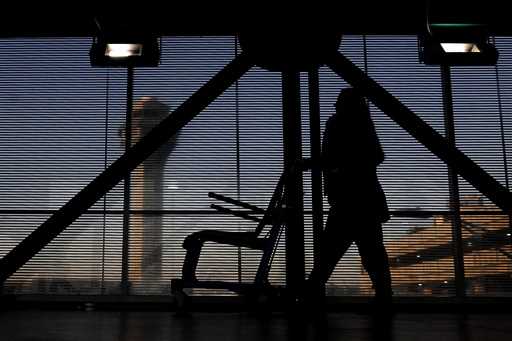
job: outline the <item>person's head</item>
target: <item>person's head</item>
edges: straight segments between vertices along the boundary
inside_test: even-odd
[[[354,88],[350,87],[351,88],[345,88],[341,90],[339,94],[335,104],[336,112],[339,113],[348,112],[346,113],[355,112],[367,112],[368,110],[364,96],[362,96],[360,92]]]

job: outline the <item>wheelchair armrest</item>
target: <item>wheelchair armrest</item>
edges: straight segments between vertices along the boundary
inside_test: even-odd
[[[235,211],[215,204],[211,204],[210,207],[222,213],[227,213],[245,219],[254,221],[259,223],[262,219],[257,217],[252,216],[245,212]]]
[[[251,213],[261,214],[264,214],[265,212],[266,211],[254,205],[249,204],[229,197],[212,192],[209,192],[208,195],[211,199],[212,198],[219,200],[238,206],[248,209],[254,212]]]

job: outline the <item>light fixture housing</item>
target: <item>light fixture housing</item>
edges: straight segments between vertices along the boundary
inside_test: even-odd
[[[472,65],[495,65],[498,59],[498,52],[494,46],[490,43],[484,27],[477,25],[449,25],[445,24],[437,27],[424,35],[420,38],[420,60],[427,65],[467,66]]]
[[[90,60],[92,66],[107,67],[155,67],[159,65],[160,51],[158,38],[154,37],[140,37],[100,36],[95,39],[90,50]]]

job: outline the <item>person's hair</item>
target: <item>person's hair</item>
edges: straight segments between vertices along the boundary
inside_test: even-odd
[[[335,104],[336,110],[336,116],[342,117],[345,122],[352,125],[363,125],[368,126],[371,122],[370,112],[364,96],[357,90],[355,88],[349,87],[341,90],[339,95]]]
[[[333,116],[335,124],[339,126],[348,135],[362,137],[363,143],[370,147],[370,153],[374,153],[374,159],[377,165],[383,162],[384,158],[384,154],[377,136],[373,122],[371,118],[370,111],[364,96],[357,90],[353,88],[346,88],[341,90],[336,102],[336,114]]]
[[[354,88],[350,87],[349,88],[345,88],[341,90],[337,98],[335,105],[337,109],[348,108],[353,109],[351,110],[363,109],[363,108],[367,109],[365,98],[359,91]]]

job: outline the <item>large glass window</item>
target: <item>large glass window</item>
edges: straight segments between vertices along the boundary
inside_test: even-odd
[[[126,193],[121,182],[5,283],[4,292],[56,294],[100,294],[121,293],[122,257],[128,260],[129,293],[138,295],[169,294],[170,279],[179,277],[185,252],[181,245],[187,234],[204,229],[238,231],[254,229],[255,223],[213,211],[207,193],[212,191],[265,208],[282,169],[282,94],[280,74],[254,67],[132,173],[130,190]],[[120,68],[90,68],[88,55],[91,39],[2,39],[0,45],[0,161],[0,257],[5,254],[124,152],[127,70]],[[370,104],[371,113],[387,159],[378,169],[393,217],[383,228],[390,259],[395,294],[449,296],[455,295],[452,217],[447,167],[385,114]],[[495,39],[501,56],[497,67],[452,68],[456,146],[508,187],[510,148],[512,92],[512,41],[506,37]],[[186,37],[162,37],[162,57],[160,67],[134,69],[132,136],[135,143],[239,53],[236,37]],[[440,133],[444,134],[441,73],[439,67],[422,65],[419,61],[416,36],[344,36],[339,50]],[[510,295],[512,273],[509,219],[461,178],[460,194],[466,287],[468,295]],[[201,279],[253,281],[260,253],[207,243],[197,270]],[[372,295],[371,285],[354,245],[340,262],[327,285],[328,295]],[[340,89],[349,86],[327,67],[320,68],[321,123],[323,129]],[[311,195],[309,172],[304,178],[307,271],[312,267]],[[304,157],[309,155],[309,121],[306,74],[301,74]],[[285,280],[285,249],[281,241],[274,260],[269,280],[282,286]],[[127,253],[123,255],[123,197],[129,194],[131,206]],[[198,289],[197,294],[212,294]]]

